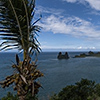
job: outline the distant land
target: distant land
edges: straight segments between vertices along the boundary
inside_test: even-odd
[[[79,55],[75,55],[74,59],[75,58],[79,58],[86,57],[92,57],[90,56],[95,57],[100,57],[100,52],[94,52],[90,51],[86,54],[87,53],[82,53]]]

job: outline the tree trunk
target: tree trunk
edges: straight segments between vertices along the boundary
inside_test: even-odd
[[[26,50],[24,50],[23,57],[24,59],[27,58],[28,51]]]

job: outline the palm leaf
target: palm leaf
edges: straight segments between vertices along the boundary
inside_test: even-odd
[[[0,0],[1,4],[0,2],[0,26],[1,24],[0,31],[0,37],[1,35],[0,39],[9,41],[13,41],[17,43],[18,44],[17,46],[19,49],[20,50],[26,51],[27,53],[32,54],[33,51],[34,53],[34,50],[38,52],[39,52],[39,48],[38,50],[40,44],[39,44],[38,40],[37,40],[35,35],[39,36],[38,35],[37,32],[40,32],[41,27],[37,25],[34,25],[41,19],[41,15],[40,18],[33,22],[35,12],[34,7],[35,9],[35,0],[29,0],[31,1],[27,0]],[[4,49],[7,48],[8,48],[6,45]],[[7,42],[8,44],[11,42]],[[5,45],[7,44],[5,43],[4,43]],[[13,46],[17,47],[14,45],[13,45]],[[32,41],[34,40],[35,42]],[[31,47],[31,51],[30,49]]]

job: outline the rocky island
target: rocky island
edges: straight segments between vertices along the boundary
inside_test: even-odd
[[[60,51],[57,57],[59,59],[69,59],[68,53],[66,51],[65,54],[61,54],[63,53],[61,52]]]
[[[95,53],[91,51],[89,51],[88,54],[83,53],[79,55],[75,55],[74,59],[75,58],[79,58],[80,56],[80,58],[85,57],[91,57],[89,56],[96,57],[100,57],[100,52]]]

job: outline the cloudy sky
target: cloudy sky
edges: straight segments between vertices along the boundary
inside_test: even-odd
[[[42,50],[70,50],[74,51],[87,50],[100,50],[100,0],[36,0],[36,13],[39,14],[37,15],[42,14],[42,18],[40,22],[38,22],[38,25],[42,26],[43,28],[39,34],[39,38],[38,38],[41,45]]]

